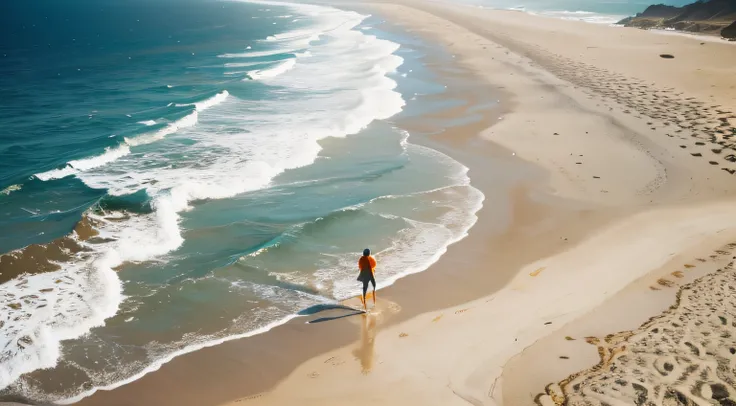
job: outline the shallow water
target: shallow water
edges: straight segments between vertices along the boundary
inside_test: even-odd
[[[469,184],[466,167],[437,151],[411,143],[411,136],[393,125],[390,118],[425,114],[455,101],[423,102],[416,96],[439,94],[445,90],[421,64],[422,52],[414,39],[381,29],[381,19],[321,6],[194,1],[184,10],[173,2],[106,4],[80,2],[62,10],[18,9],[13,11],[31,25],[48,17],[71,25],[54,36],[51,25],[33,35],[22,34],[25,26],[14,25],[12,38],[31,38],[22,44],[4,43],[12,61],[2,69],[29,80],[29,94],[0,118],[9,131],[0,140],[2,162],[0,226],[9,231],[1,241],[3,271],[14,276],[0,285],[0,308],[11,309],[0,316],[0,387],[4,396],[23,396],[38,401],[72,401],[101,388],[110,388],[133,380],[177,355],[227,340],[265,332],[315,304],[334,303],[357,293],[356,260],[363,248],[370,247],[379,261],[379,288],[411,273],[423,271],[472,227],[484,196]],[[154,15],[175,15],[162,25]],[[55,42],[45,49],[35,46],[53,38]],[[50,258],[51,246],[58,247],[58,257]],[[43,255],[26,247],[35,243]],[[91,17],[97,24],[81,27]]]

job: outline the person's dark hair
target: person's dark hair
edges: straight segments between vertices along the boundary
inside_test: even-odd
[[[367,248],[363,250],[363,256],[370,256],[371,253],[370,249]]]

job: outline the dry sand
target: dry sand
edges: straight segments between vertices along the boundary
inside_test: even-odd
[[[432,65],[449,84],[447,97],[464,97],[470,105],[438,115],[438,120],[467,115],[472,108],[501,100],[495,107],[484,110],[481,121],[454,127],[423,141],[468,165],[472,183],[487,196],[476,227],[426,272],[403,279],[379,293],[378,307],[369,314],[310,326],[298,319],[269,333],[184,355],[132,384],[85,399],[83,405],[320,405],[456,405],[529,404],[561,400],[558,388],[547,384],[561,382],[565,393],[588,402],[608,369],[596,368],[600,354],[624,354],[627,340],[652,336],[650,324],[637,328],[675,302],[678,286],[692,282],[702,289],[729,276],[728,270],[698,281],[704,274],[728,267],[730,249],[712,253],[736,239],[736,206],[733,201],[736,164],[730,137],[736,118],[736,53],[731,45],[675,36],[440,3],[403,0],[387,3],[339,3],[346,8],[370,9],[453,54],[457,63]],[[628,375],[668,368],[654,356],[644,372],[626,359],[615,365]],[[642,393],[632,385],[625,390],[605,384],[600,391],[620,393],[623,404]],[[721,387],[708,388],[693,380],[686,396],[722,394]],[[425,117],[398,123],[413,132],[432,132]],[[652,393],[667,393],[667,386],[646,381]],[[644,339],[630,346],[643,353],[652,346]],[[675,55],[674,59],[660,59],[662,52]],[[571,374],[577,374],[574,382],[563,381]],[[611,369],[613,357],[601,364]]]
[[[272,391],[229,403],[278,405],[294,402],[311,405],[378,404],[466,405],[555,403],[632,404],[646,399],[656,404],[681,401],[709,404],[734,393],[731,326],[734,277],[731,267],[736,230],[736,206],[733,201],[734,161],[731,135],[736,127],[736,53],[731,45],[640,31],[430,2],[403,1],[370,5],[376,12],[445,47],[476,78],[505,93],[497,123],[481,132],[483,140],[546,170],[547,186],[528,189],[524,195],[552,206],[578,207],[576,238],[547,255],[511,270],[515,275],[504,287],[480,299],[458,306],[426,313],[376,332],[384,316],[401,307],[387,300],[377,311],[356,321],[363,333],[358,343],[318,356],[301,365]],[[527,228],[514,221],[509,228],[524,235],[505,249],[527,259],[526,244],[552,243],[551,229],[562,226],[559,219],[542,216]],[[486,253],[474,252],[464,260],[491,263]],[[664,53],[676,55],[674,59],[659,58]],[[560,229],[560,240],[572,228]],[[678,303],[674,296],[683,285]],[[458,255],[451,249],[446,258]]]

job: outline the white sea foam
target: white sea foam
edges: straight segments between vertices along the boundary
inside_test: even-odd
[[[169,135],[175,133],[181,129],[195,126],[198,121],[199,113],[219,104],[226,100],[229,95],[228,90],[223,91],[209,98],[199,102],[184,104],[176,104],[180,107],[191,106],[195,106],[195,111],[175,121],[170,123],[165,127],[155,132],[141,135],[131,138],[125,138],[125,142],[131,146],[136,146],[148,144],[160,140]]]
[[[21,190],[22,186],[23,185],[17,184],[13,184],[0,191],[0,194],[9,195],[13,192],[16,191]]]
[[[43,181],[63,178],[69,176],[76,175],[82,172],[101,167],[119,159],[124,156],[130,154],[130,147],[148,144],[162,139],[166,136],[174,133],[181,129],[194,126],[198,120],[198,112],[205,110],[223,102],[230,94],[225,90],[203,101],[182,105],[183,106],[194,106],[195,110],[191,113],[178,120],[170,123],[165,127],[152,133],[143,134],[132,138],[124,138],[125,143],[114,147],[107,147],[104,153],[91,157],[78,160],[69,161],[64,167],[36,174],[34,176]],[[151,126],[157,123],[152,120],[141,122],[147,126]]]
[[[260,61],[256,62],[240,62],[228,63],[224,64],[225,69],[226,68],[237,68],[253,66],[260,65],[268,63],[269,62]],[[228,75],[229,72],[224,73]]]
[[[218,55],[219,58],[252,58],[270,56],[279,55],[289,53],[296,51],[296,49],[287,49],[275,49],[264,51],[256,51],[241,53],[229,53]]]
[[[591,23],[612,25],[627,17],[626,15],[621,15],[607,14],[589,11],[579,10],[572,11],[566,10],[540,10],[531,8],[521,5],[511,7],[495,6],[476,5],[474,6],[483,9],[501,9],[525,12],[530,14],[544,16],[561,19],[582,21]]]
[[[198,102],[190,103],[176,104],[177,108],[178,107],[194,106],[196,111],[200,112],[217,105],[221,103],[226,100],[230,93],[226,90],[223,91],[211,97],[204,100]]]
[[[69,161],[65,167],[33,175],[43,181],[58,179],[77,174],[84,171],[103,166],[120,158],[131,153],[128,145],[123,144],[116,147],[109,147],[105,149],[105,152],[99,155],[84,159]]]
[[[178,131],[193,143],[181,144],[181,150],[171,151],[170,146],[151,145],[145,154],[98,165],[71,165],[79,179],[90,187],[107,190],[109,195],[124,195],[143,190],[151,197],[153,212],[148,214],[120,216],[113,222],[109,214],[95,218],[103,242],[88,244],[88,258],[75,262],[61,264],[60,276],[77,276],[83,265],[87,275],[100,275],[108,291],[118,289],[118,294],[109,294],[109,303],[98,308],[105,310],[80,318],[76,325],[81,326],[66,338],[78,336],[113,314],[121,299],[116,279],[108,278],[110,268],[126,262],[158,259],[182,245],[183,237],[179,224],[181,212],[189,209],[193,201],[224,198],[265,187],[281,172],[313,163],[321,150],[318,140],[328,137],[342,137],[359,132],[374,120],[388,118],[402,110],[405,101],[395,89],[396,83],[388,77],[404,60],[393,54],[399,45],[364,33],[356,27],[366,16],[328,7],[299,4],[273,3],[288,6],[296,13],[310,15],[313,27],[275,36],[264,43],[284,49],[299,49],[309,53],[309,58],[292,59],[255,75],[275,92],[273,96],[250,101],[229,97],[227,91],[195,104],[191,113],[154,132],[126,139],[127,147],[149,144]],[[166,353],[143,369],[127,371],[114,377],[116,381],[99,387],[110,389],[136,379],[178,355],[237,337],[231,335],[226,337],[202,337],[189,346]],[[46,353],[45,363],[28,364],[25,371],[48,365],[58,357],[58,341],[44,336],[13,356],[20,362],[28,352]],[[240,336],[256,334],[286,320],[280,318],[270,325],[245,331]],[[100,292],[83,284],[83,298]],[[98,390],[94,388],[67,401],[78,399]],[[53,324],[56,313],[50,313],[48,324]],[[10,374],[7,383],[18,377]],[[310,43],[320,37],[319,43]]]
[[[614,24],[626,17],[622,15],[612,15],[586,11],[574,11],[560,10],[554,11],[551,11],[528,12],[531,14],[536,14],[544,16],[569,20],[575,20],[599,24]]]
[[[221,103],[226,100],[229,95],[228,90],[223,90],[223,91],[215,95],[208,99],[198,102],[194,103],[195,109],[200,112],[217,105]]]
[[[240,70],[242,71],[235,71],[223,72],[224,75],[232,76],[239,75],[246,76],[249,71],[244,71]]]
[[[154,120],[144,120],[137,123],[142,124],[148,126],[152,126],[156,124],[156,121]]]
[[[162,366],[177,357],[183,355],[230,341],[254,336],[265,333],[299,316],[295,314],[291,314],[282,318],[273,321],[267,324],[243,333],[218,337],[200,337],[189,345],[175,351],[171,351],[163,357],[156,360],[138,372],[124,379],[108,385],[96,387],[71,397],[56,402],[59,404],[72,404],[76,403],[100,390],[111,390],[135,381],[149,373],[157,371]]]
[[[103,256],[95,259],[88,257],[76,263],[66,264],[62,270],[32,275],[26,274],[0,285],[0,300],[2,328],[0,339],[0,388],[4,388],[24,374],[39,369],[55,367],[60,355],[61,341],[76,338],[86,333],[93,327],[103,325],[105,319],[114,315],[122,298],[121,285],[115,271],[111,269],[115,264],[114,258]]]
[[[296,59],[292,58],[279,63],[275,66],[271,68],[259,70],[254,70],[247,73],[249,77],[255,80],[274,77],[278,75],[282,74],[288,71],[293,68],[296,64]]]
[[[391,195],[379,197],[355,207],[371,210],[381,210],[381,201],[401,199],[431,199],[433,208],[444,208],[446,212],[431,221],[426,219],[419,220],[403,216],[406,226],[395,236],[390,247],[374,254],[381,262],[382,276],[378,283],[379,289],[391,285],[400,278],[426,270],[444,254],[449,246],[465,238],[477,219],[476,214],[483,205],[485,197],[482,192],[471,185],[467,174],[468,168],[441,152],[425,147],[408,143],[405,138],[403,142],[412,153],[422,155],[447,168],[447,178],[450,184],[436,189],[405,195]],[[354,279],[354,253],[350,252],[339,256],[337,265],[318,271],[313,277],[322,282],[332,281],[332,295],[338,299],[345,299],[354,295],[355,288]],[[377,214],[385,218],[398,217],[389,213],[378,212]]]
[[[125,137],[124,139],[127,145],[134,146],[138,146],[152,143],[162,139],[167,136],[176,132],[183,128],[187,128],[196,125],[198,118],[198,113],[196,110],[191,113],[178,120],[170,123],[163,128],[154,132],[145,134],[130,138]]]

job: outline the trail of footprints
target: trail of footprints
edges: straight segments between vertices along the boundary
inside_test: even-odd
[[[614,72],[547,52],[539,47],[535,47],[535,62],[562,79],[582,88],[592,99],[598,96],[601,103],[612,111],[614,107],[606,103],[611,100],[626,108],[622,111],[641,119],[643,115],[651,119],[646,122],[651,130],[663,129],[668,137],[682,140],[681,148],[693,148],[692,156],[700,158],[707,156],[708,163],[732,175],[736,173],[736,113],[716,104],[703,102],[692,97],[687,97],[671,88],[657,88],[655,83],[647,83],[641,80],[630,78]]]
[[[683,286],[678,293],[676,302],[669,310],[645,323],[636,330],[611,334],[603,338],[587,337],[585,341],[598,347],[600,361],[598,365],[573,375],[560,382],[547,385],[545,393],[538,395],[535,400],[538,405],[600,406],[621,404],[643,406],[676,405],[713,405],[736,406],[736,272],[731,261],[726,267]],[[736,244],[730,244],[727,249],[715,251],[711,257],[719,258],[732,255]],[[684,271],[675,272],[671,275],[677,278],[694,265],[687,265]],[[671,285],[667,282],[658,287]]]

